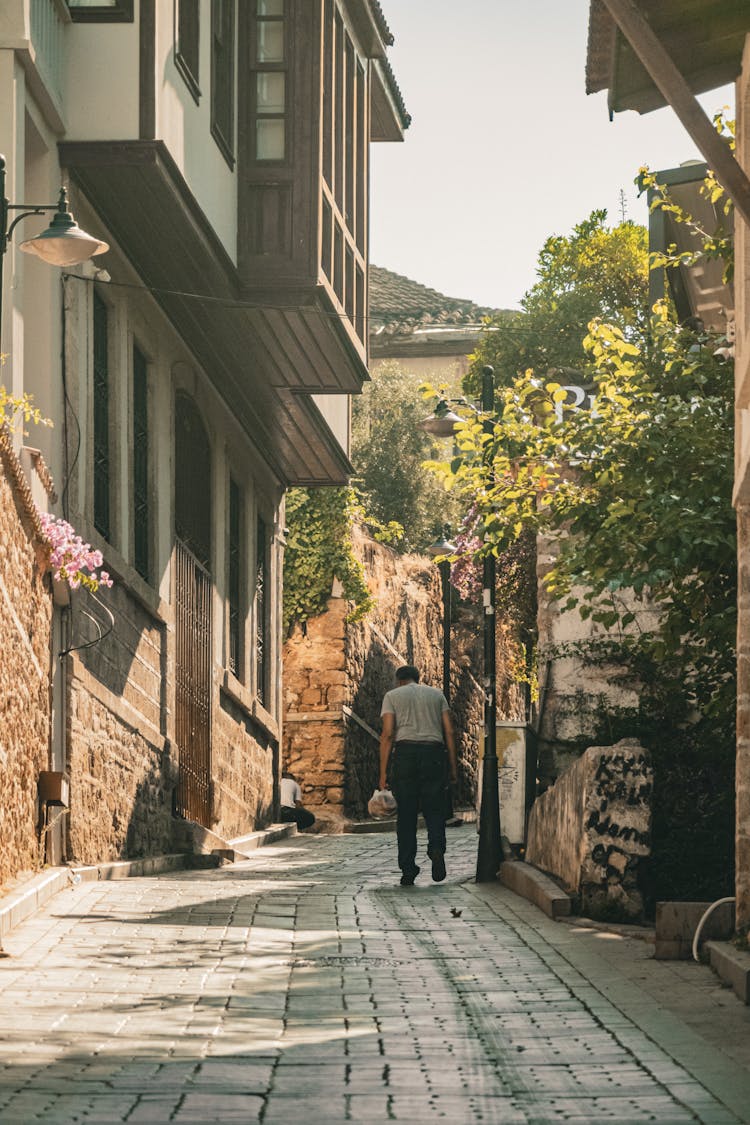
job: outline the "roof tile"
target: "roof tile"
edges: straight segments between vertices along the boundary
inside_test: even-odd
[[[369,269],[370,295],[370,318],[371,332],[381,335],[408,335],[416,330],[431,327],[479,327],[484,319],[499,311],[491,308],[479,306],[470,300],[451,298],[433,289],[384,268],[372,265]]]

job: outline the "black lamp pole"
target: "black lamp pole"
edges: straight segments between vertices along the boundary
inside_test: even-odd
[[[443,610],[443,693],[446,700],[450,703],[450,673],[451,651],[451,604],[450,581],[450,564],[449,560],[443,560],[439,565],[441,577]]]
[[[496,570],[495,554],[488,553],[483,560],[483,636],[484,672],[483,683],[485,695],[484,724],[484,749],[476,878],[477,883],[495,881],[502,857],[496,736]],[[484,425],[485,433],[491,434],[493,429],[494,397],[494,368],[486,365],[482,370],[482,409],[485,416]],[[488,446],[487,459],[492,458]]]
[[[428,553],[435,559],[440,559],[438,566],[441,578],[441,582],[443,617],[443,694],[450,703],[451,641],[451,585],[450,580],[451,562],[446,556],[455,553],[455,545],[448,540],[449,527],[445,525],[442,532],[435,541],[428,549]]]

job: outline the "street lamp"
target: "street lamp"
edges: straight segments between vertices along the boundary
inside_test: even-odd
[[[483,638],[484,670],[483,683],[485,695],[484,722],[484,749],[476,878],[477,883],[495,881],[502,858],[498,779],[498,764],[496,742],[496,620],[495,606],[496,598],[496,556],[488,551],[483,560]],[[494,370],[490,365],[482,368],[482,409],[484,416],[483,428],[486,434],[492,434],[494,406]],[[491,454],[489,441],[485,455],[489,462]]]
[[[484,717],[484,749],[476,878],[477,883],[495,881],[502,858],[496,735],[497,708],[496,701],[496,557],[490,552],[483,558],[483,685],[485,698]],[[418,425],[420,429],[436,437],[453,437],[456,425],[464,420],[452,410],[448,399],[441,399],[436,405],[434,413]],[[484,416],[483,427],[485,434],[492,435],[494,426],[494,369],[488,365],[482,368],[482,391],[481,408]],[[487,469],[491,472],[491,442],[486,447]],[[476,411],[474,407],[462,400],[462,404]],[[444,662],[444,683],[446,674]]]
[[[441,577],[443,614],[443,694],[450,703],[450,670],[451,648],[451,606],[450,561],[445,557],[454,553],[456,549],[454,544],[447,539],[447,526],[443,532],[427,550],[429,555],[433,558],[442,558],[438,565]]]
[[[2,329],[3,261],[14,230],[21,219],[51,211],[55,213],[48,228],[38,235],[21,243],[19,248],[24,252],[33,254],[50,264],[64,267],[79,264],[91,257],[106,252],[109,248],[108,244],[81,230],[68,208],[67,191],[61,186],[58,203],[42,205],[10,203],[5,194],[6,186],[6,158],[0,154],[0,337]],[[10,212],[20,212],[9,225]]]
[[[449,437],[453,436],[456,425],[465,420],[452,410],[447,399],[440,399],[436,405],[434,412],[425,419],[417,424],[417,428],[436,437]]]

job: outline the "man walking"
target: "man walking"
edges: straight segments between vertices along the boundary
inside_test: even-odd
[[[402,666],[396,672],[397,687],[385,694],[382,707],[382,730],[380,742],[380,789],[386,788],[390,777],[391,787],[397,802],[397,824],[398,858],[402,886],[412,886],[421,869],[416,864],[417,842],[417,819],[420,807],[425,820],[428,836],[428,855],[432,862],[432,879],[437,882],[446,878],[445,849],[446,784],[449,776],[452,785],[456,780],[456,748],[454,731],[447,700],[440,690],[419,683],[419,672],[414,666]]]

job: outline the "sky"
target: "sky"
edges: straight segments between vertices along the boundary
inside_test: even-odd
[[[497,308],[515,308],[534,280],[537,254],[549,234],[565,234],[594,209],[606,208],[613,223],[622,217],[620,193],[625,192],[626,218],[646,223],[647,211],[632,182],[642,164],[661,170],[701,156],[669,107],[643,116],[627,111],[609,121],[605,92],[587,97],[584,80],[589,0],[444,0],[380,0],[395,41],[389,56],[412,121],[404,142],[372,145],[370,261],[452,296]],[[708,115],[732,103],[733,89],[726,87],[701,97]]]

